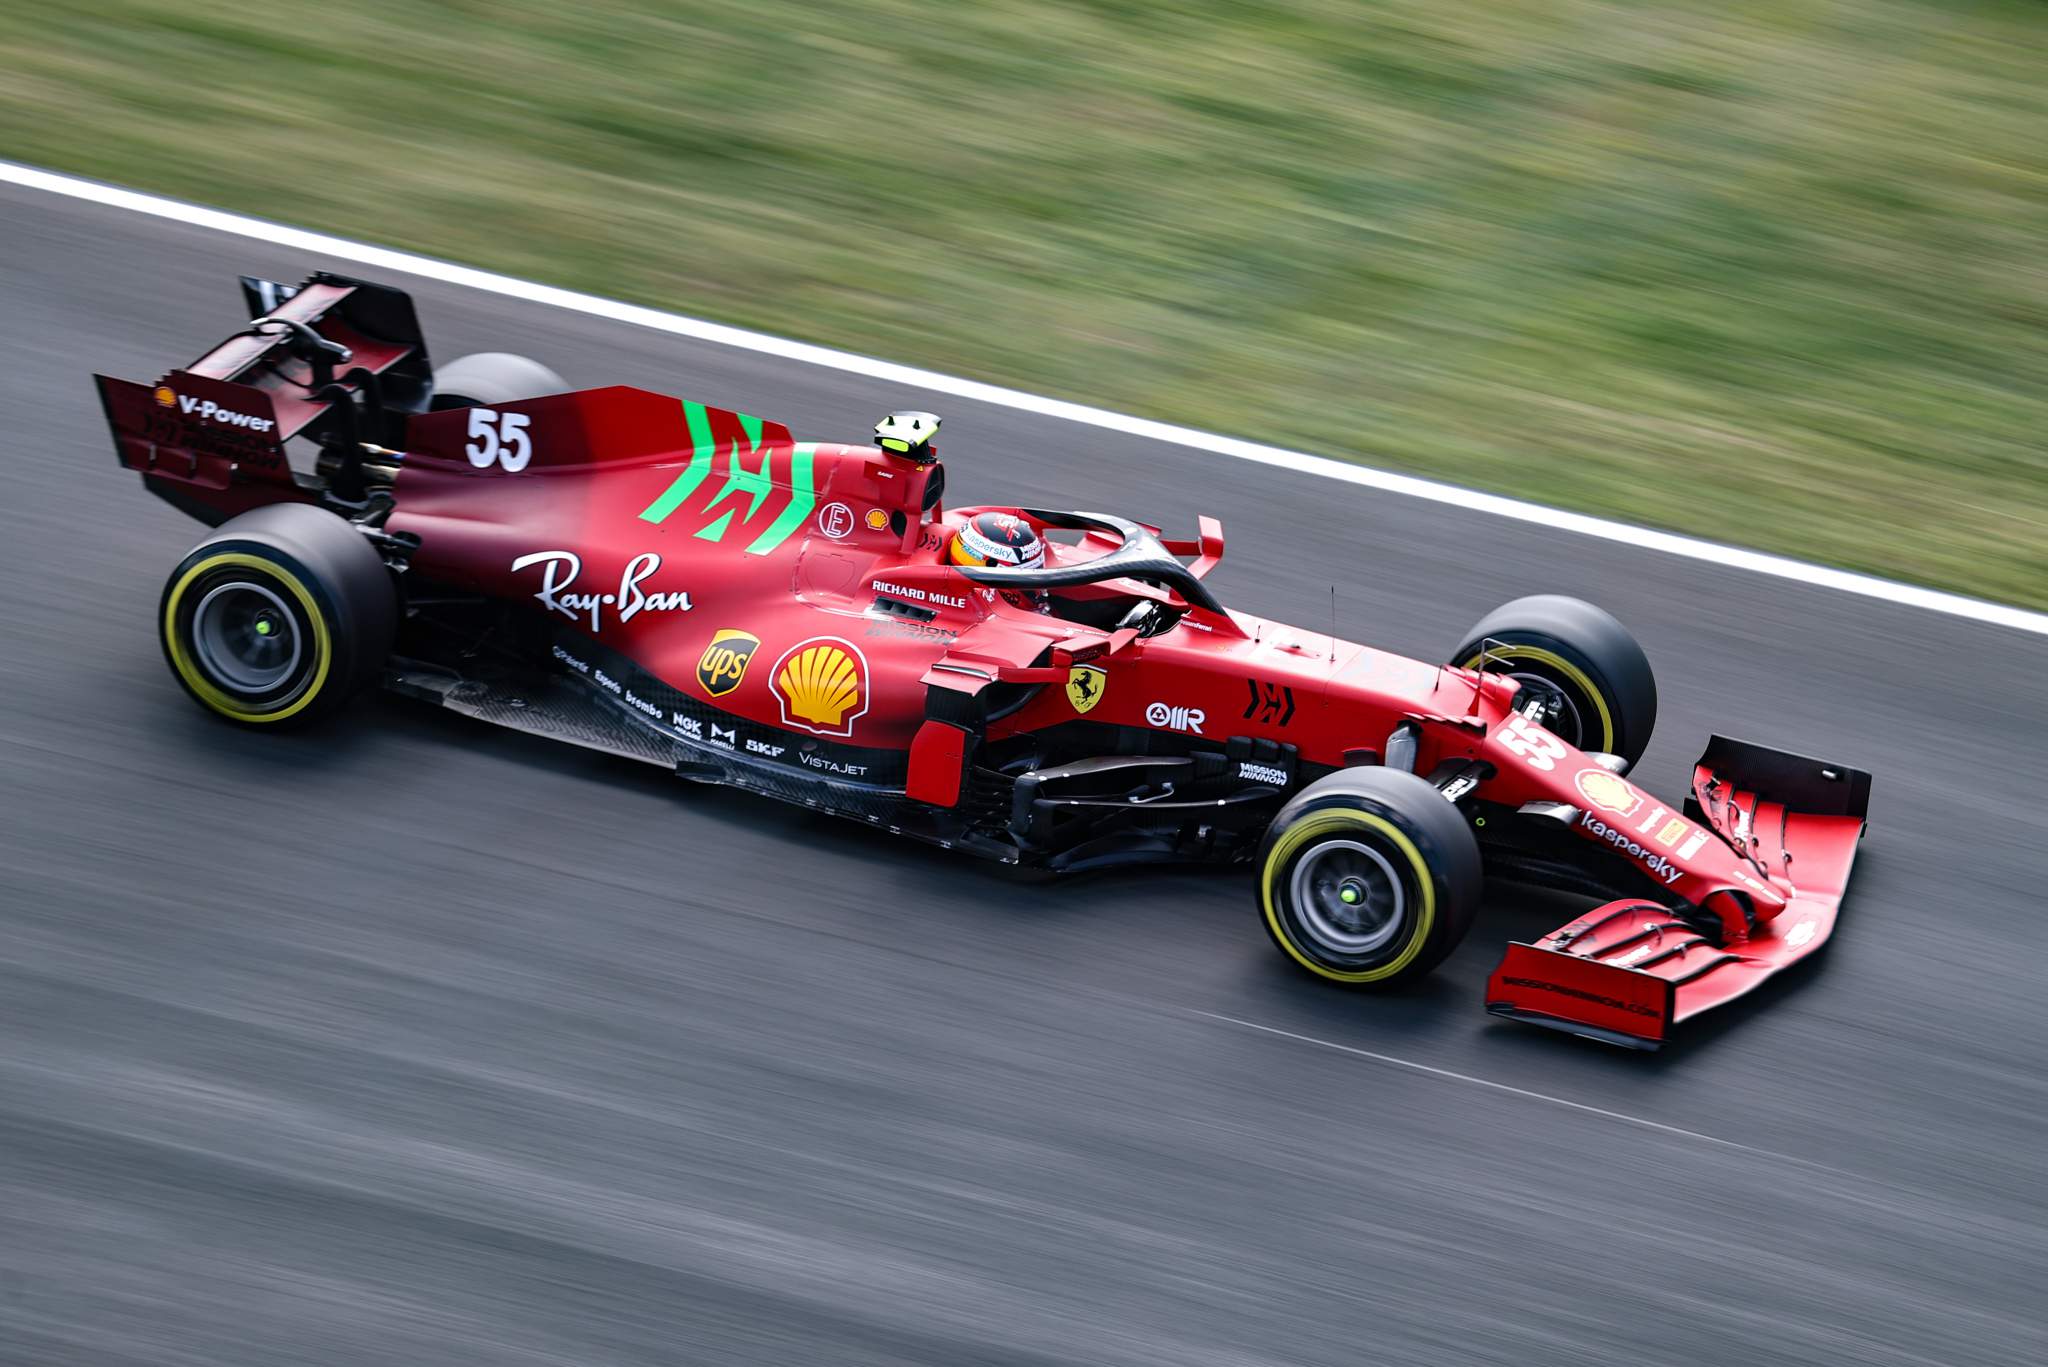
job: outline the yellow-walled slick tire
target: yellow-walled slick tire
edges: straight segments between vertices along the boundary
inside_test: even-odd
[[[1612,615],[1583,600],[1557,595],[1535,595],[1508,602],[1482,618],[1449,657],[1449,664],[1477,669],[1486,641],[1497,643],[1486,651],[1488,671],[1517,679],[1525,687],[1540,691],[1551,705],[1544,727],[1559,738],[1587,752],[1620,754],[1632,767],[1648,745],[1657,718],[1658,702],[1654,674],[1640,645]]]
[[[374,546],[341,518],[310,505],[282,503],[231,518],[190,552],[169,575],[158,612],[159,637],[173,674],[195,702],[227,720],[248,726],[294,727],[328,716],[376,676],[390,650],[397,622],[397,595],[392,576]]]
[[[1428,782],[1403,770],[1367,767],[1342,771],[1311,783],[1284,806],[1264,836],[1256,863],[1259,912],[1269,934],[1293,963],[1324,978],[1359,987],[1388,987],[1426,975],[1463,939],[1477,910],[1483,881],[1478,844],[1462,813]]]

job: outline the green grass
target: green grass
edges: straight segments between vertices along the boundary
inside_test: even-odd
[[[2039,607],[2048,602],[2048,12],[2032,0],[1728,0],[1640,5],[1586,0],[1210,0],[1206,3],[715,0],[688,4],[466,0],[266,6],[198,0],[15,1],[0,11],[0,154],[605,293],[1134,411]]]

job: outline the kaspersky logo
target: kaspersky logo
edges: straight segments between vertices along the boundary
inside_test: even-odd
[[[229,426],[238,427],[261,433],[268,433],[276,425],[274,420],[227,409],[212,400],[178,395],[167,386],[158,386],[153,392],[152,398],[161,407],[176,406],[184,415]]]
[[[1645,869],[1668,886],[1677,882],[1683,875],[1683,870],[1660,853],[1637,842],[1626,831],[1610,826],[1589,811],[1581,811],[1580,825],[1593,837],[1605,841],[1618,850],[1641,862]]]

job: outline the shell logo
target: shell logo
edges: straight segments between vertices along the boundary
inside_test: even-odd
[[[1575,777],[1575,785],[1579,793],[1593,806],[1620,817],[1630,816],[1639,808],[1643,799],[1634,789],[1618,776],[1602,768],[1588,768],[1580,771]]]
[[[153,392],[154,401],[160,406],[167,407],[174,407],[176,403],[176,395],[168,386],[160,385],[155,388]]]
[[[888,514],[879,508],[870,508],[865,516],[866,525],[872,530],[879,531],[885,530],[889,524]]]
[[[844,737],[851,735],[854,721],[868,710],[867,664],[859,648],[842,638],[815,637],[795,645],[777,662],[770,685],[780,705],[784,724],[819,734]]]

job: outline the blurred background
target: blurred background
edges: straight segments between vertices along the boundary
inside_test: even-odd
[[[0,1367],[723,1367],[1775,1364],[1982,1367],[2048,1362],[2048,1015],[2044,1009],[2048,635],[1428,502],[363,265],[13,183],[0,184],[0,1226]],[[2048,603],[2048,9],[2036,0],[1115,2],[0,1],[0,157],[1018,387],[2032,606]],[[1231,545],[1213,582],[1233,606],[1435,661],[1494,604],[1537,590],[1599,601],[1638,634],[1658,671],[1659,731],[1635,775],[1674,794],[1716,731],[1873,771],[1872,826],[1828,952],[1644,1057],[1492,1020],[1480,1008],[1502,945],[1559,927],[1583,902],[1497,885],[1460,950],[1412,990],[1366,998],[1307,980],[1269,946],[1240,872],[1144,869],[1034,887],[948,852],[381,696],[306,734],[252,734],[200,713],[165,669],[152,624],[164,576],[201,532],[114,465],[90,373],[150,378],[244,325],[237,272],[291,281],[328,267],[408,289],[437,356],[526,351],[581,385],[633,383],[852,438],[893,406],[942,411],[953,498],[1129,512],[1178,530],[1218,513]]]
[[[2048,25],[2032,0],[1747,0],[1654,4],[1464,0],[953,3],[949,0],[532,3],[527,0],[402,0],[305,8],[206,0],[13,1],[0,10],[0,149],[19,159],[884,357],[2032,606],[2048,606]]]

